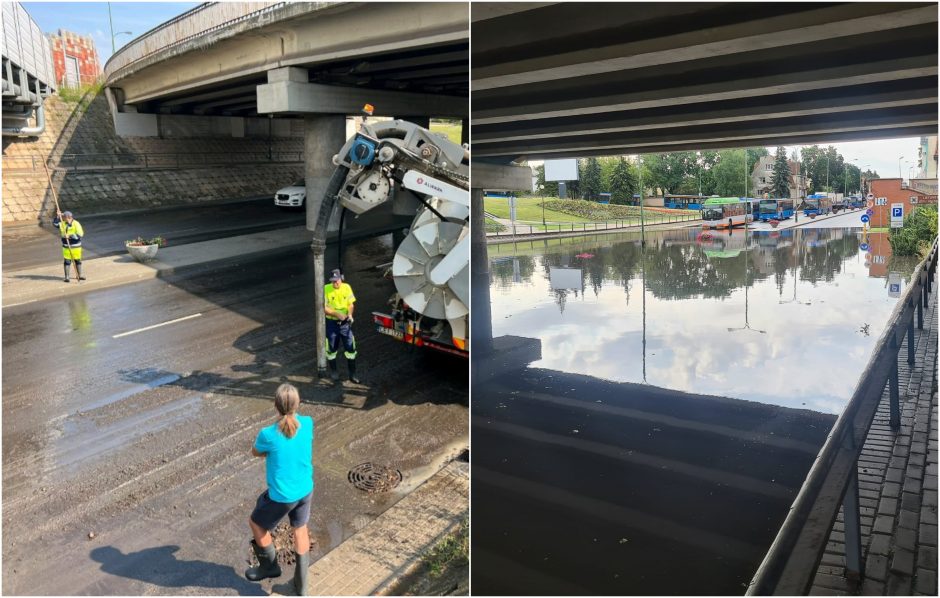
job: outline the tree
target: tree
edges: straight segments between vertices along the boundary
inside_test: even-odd
[[[544,185],[544,190],[540,191],[546,196],[551,197],[558,197],[559,193],[558,188],[558,183],[555,181],[545,181],[545,171],[544,164],[543,164],[536,167],[537,181],[537,187],[543,185]],[[536,193],[540,193],[539,189],[537,188]]]
[[[583,169],[581,173],[581,188],[583,199],[595,201],[599,198],[599,195],[602,191],[601,169],[597,158],[587,158],[583,163]]]
[[[790,171],[785,149],[782,145],[777,147],[773,171],[772,184],[772,196],[776,198],[788,198],[790,195]]]
[[[647,154],[643,156],[647,169],[644,173],[644,185],[650,187],[659,187],[664,194],[676,193],[690,175],[697,175],[696,156],[694,152],[675,152],[662,154]]]
[[[612,195],[611,203],[617,204],[626,205],[632,201],[632,196],[637,191],[638,181],[630,165],[624,157],[620,157],[617,161],[614,169],[610,176],[609,187],[611,191]]]
[[[721,196],[743,196],[745,188],[744,177],[744,150],[737,149],[719,151],[718,162],[711,170],[714,187],[713,192]]]

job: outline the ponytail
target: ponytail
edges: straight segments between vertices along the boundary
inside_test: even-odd
[[[278,423],[278,428],[283,435],[288,438],[292,438],[296,433],[300,424],[296,416],[296,412],[300,403],[299,392],[292,384],[284,383],[279,386],[276,392],[275,402],[275,406],[281,417]]]

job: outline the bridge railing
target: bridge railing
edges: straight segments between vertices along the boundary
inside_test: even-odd
[[[864,577],[864,565],[862,559],[858,480],[858,460],[887,383],[890,397],[890,424],[896,431],[900,426],[900,402],[898,361],[903,335],[908,334],[907,361],[913,365],[915,357],[914,326],[923,329],[923,313],[927,306],[938,261],[938,249],[935,243],[929,255],[916,269],[907,288],[893,311],[888,324],[877,344],[852,397],[830,432],[776,537],[749,585],[746,595],[806,595],[810,591],[832,527],[842,505],[844,520],[847,576],[860,580]]]
[[[138,153],[126,154],[104,153],[63,154],[54,168],[60,171],[147,169],[191,168],[218,165],[273,163],[303,163],[303,151],[256,151],[254,152],[226,152],[208,153],[204,152],[182,153]],[[43,171],[44,157],[39,155],[17,157],[3,157],[3,170],[8,173]]]
[[[122,71],[149,57],[214,31],[220,30],[239,22],[275,11],[285,6],[287,2],[208,2],[200,5],[154,28],[128,43],[111,57],[105,65],[104,71],[108,81],[120,75]]]

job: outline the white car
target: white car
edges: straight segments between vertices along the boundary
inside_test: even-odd
[[[306,192],[305,185],[305,179],[300,179],[292,185],[287,187],[282,188],[277,191],[274,197],[274,204],[279,207],[283,208],[292,207],[303,207],[305,203]]]

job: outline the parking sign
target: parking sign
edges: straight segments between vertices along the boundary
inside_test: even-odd
[[[904,203],[891,203],[891,215],[890,224],[891,228],[899,228],[903,227],[904,207]]]

